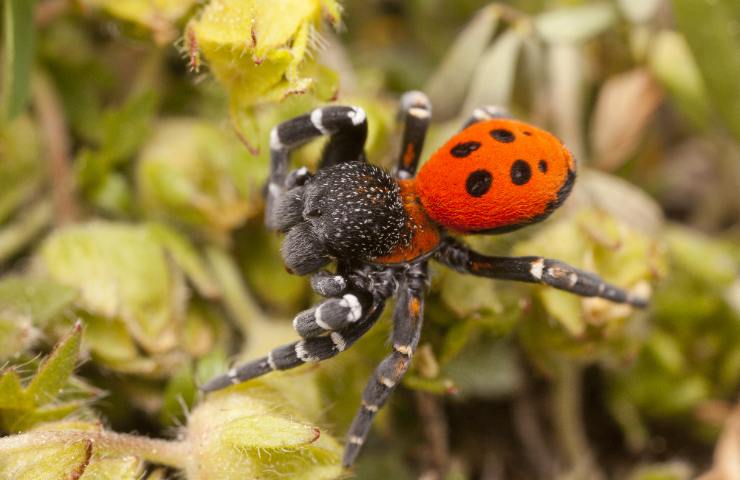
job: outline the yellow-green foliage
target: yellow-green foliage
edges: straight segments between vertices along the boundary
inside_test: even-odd
[[[141,205],[146,209],[147,214],[162,218],[176,219],[186,225],[204,230],[208,234],[216,238],[222,238],[256,213],[261,204],[260,189],[267,175],[266,165],[246,151],[233,132],[216,128],[210,123],[194,121],[190,119],[168,119],[156,125],[156,134],[144,145],[137,162],[137,182]]]
[[[523,478],[686,480],[700,473],[740,387],[740,161],[737,81],[740,62],[736,0],[672,0],[445,2],[333,0],[103,0],[55,1],[3,0],[0,137],[0,479],[330,479],[356,475],[359,479],[474,478],[489,475]],[[305,278],[286,273],[280,253],[281,236],[264,230],[262,190],[269,166],[269,130],[279,123],[332,101],[363,107],[368,118],[367,160],[391,170],[398,161],[400,129],[393,121],[401,91],[423,89],[433,101],[432,119],[421,162],[458,130],[474,108],[490,103],[509,107],[515,116],[553,131],[578,158],[578,179],[569,200],[546,222],[505,235],[465,237],[475,249],[494,255],[540,255],[562,260],[651,299],[647,311],[576,296],[540,285],[498,281],[459,274],[432,262],[422,338],[407,375],[374,424],[354,473],[340,471],[341,442],[375,366],[388,354],[394,301],[369,333],[336,358],[291,372],[279,372],[208,395],[198,394],[198,384],[297,338],[289,320],[320,300]],[[318,140],[294,151],[290,167],[317,168],[324,142]],[[677,460],[654,464],[655,455]]]
[[[247,107],[259,102],[279,100],[291,94],[304,93],[315,86],[316,80],[315,76],[324,74],[309,57],[310,42],[318,42],[321,18],[325,16],[334,24],[339,23],[339,7],[335,0],[215,0],[210,2],[189,28],[188,36],[192,35],[195,45],[187,47],[196,48],[205,56],[213,73],[229,91],[233,102],[239,107]],[[331,89],[320,85],[322,91],[332,95]]]

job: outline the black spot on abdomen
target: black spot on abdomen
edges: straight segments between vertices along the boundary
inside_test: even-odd
[[[482,170],[477,170],[468,175],[466,182],[466,190],[468,194],[474,197],[481,197],[490,190],[493,178],[492,174],[486,170],[480,169]]]
[[[511,167],[510,174],[512,183],[520,186],[528,183],[531,177],[532,173],[531,169],[529,165],[526,161],[519,159],[514,162]]]
[[[538,168],[542,173],[546,173],[548,169],[548,165],[546,161],[547,160],[542,159],[544,160],[539,160],[538,164]]]
[[[456,144],[450,151],[451,155],[457,158],[464,158],[470,155],[471,153],[480,148],[481,144],[478,142],[473,141]]]
[[[514,134],[510,130],[504,129],[495,129],[490,132],[491,137],[502,143],[510,143],[514,142],[516,138]]]

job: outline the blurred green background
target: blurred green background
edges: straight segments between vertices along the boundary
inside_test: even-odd
[[[0,479],[328,478],[452,479],[731,479],[740,458],[740,407],[735,406],[740,383],[740,6],[736,0],[524,0],[504,2],[421,0],[2,0],[2,103],[0,107]],[[340,472],[341,445],[365,382],[388,349],[389,315],[349,351],[320,365],[268,376],[203,399],[196,386],[229,366],[296,339],[289,320],[318,300],[305,279],[286,274],[279,255],[279,238],[262,227],[262,186],[267,174],[268,132],[275,124],[328,102],[361,105],[371,126],[366,150],[372,162],[391,168],[398,154],[399,128],[394,117],[401,92],[422,89],[432,100],[434,121],[425,148],[426,157],[454,133],[476,105],[506,105],[517,117],[555,132],[578,158],[580,175],[571,199],[546,223],[503,236],[468,238],[477,249],[493,254],[544,255],[596,272],[611,283],[653,295],[647,312],[544,288],[473,278],[434,267],[422,341],[409,374],[377,420],[354,473]],[[315,166],[321,141],[304,146],[294,157],[295,165]]]

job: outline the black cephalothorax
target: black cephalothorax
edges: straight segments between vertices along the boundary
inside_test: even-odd
[[[281,249],[287,269],[302,276],[313,271],[329,262],[331,258],[352,258],[360,260],[368,260],[388,254],[398,244],[408,244],[410,236],[408,216],[402,203],[399,186],[392,176],[379,167],[362,162],[354,161],[334,165],[318,171],[314,176],[306,178],[303,184],[290,189],[277,202],[275,214],[280,230],[288,232]]]
[[[428,262],[433,259],[458,271],[485,277],[543,284],[584,296],[595,296],[644,308],[646,301],[591,274],[554,260],[537,257],[495,257],[479,254],[454,238],[440,234],[441,227],[428,216],[418,199],[414,179],[430,116],[430,106],[425,94],[410,91],[401,98],[401,117],[404,123],[403,146],[394,176],[366,162],[363,150],[367,131],[365,113],[357,107],[336,106],[321,108],[276,126],[271,133],[271,175],[266,190],[266,226],[286,233],[281,252],[288,268],[299,275],[312,273],[311,288],[327,299],[295,316],[293,325],[302,340],[274,349],[262,358],[234,368],[204,385],[203,391],[214,391],[273,371],[289,369],[306,363],[322,361],[347,349],[375,324],[389,298],[396,295],[391,340],[392,350],[380,364],[363,392],[362,404],[347,434],[343,465],[352,466],[368,434],[372,420],[406,373],[419,341],[422,326]],[[495,121],[507,115],[500,109],[488,107],[475,110],[463,129],[440,154],[432,171],[445,173],[445,157],[457,162],[456,167],[481,171],[470,159],[484,150],[482,142],[492,142],[493,148],[507,148],[516,141],[511,129],[520,129],[523,140],[535,134],[536,128],[513,120],[504,130]],[[488,172],[485,188],[468,188],[465,181],[444,183],[445,179],[435,174],[430,182],[474,205],[501,184],[515,193],[534,184],[531,167],[527,166],[526,175],[499,175],[496,179]],[[555,167],[560,167],[563,183],[550,185],[549,198],[562,203],[573,182],[573,163],[553,136],[550,140],[556,154],[539,161],[542,184],[553,178]],[[287,174],[289,151],[320,135],[330,135],[317,172],[313,175],[303,168]],[[335,271],[318,270],[333,260],[337,262]],[[468,138],[471,131],[483,130],[485,135],[472,140]],[[528,222],[538,221],[537,214],[521,217]],[[495,182],[506,182],[509,176],[514,186]],[[460,225],[459,215],[452,219]],[[538,135],[551,135],[539,130]]]

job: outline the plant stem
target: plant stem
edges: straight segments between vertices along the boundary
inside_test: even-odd
[[[57,444],[65,444],[87,440],[92,442],[95,447],[109,453],[124,455],[134,455],[153,463],[161,464],[180,469],[184,468],[187,455],[187,443],[105,431],[70,431],[37,431],[4,437],[0,438],[0,450],[6,451],[11,450],[35,448],[42,445]]]
[[[554,386],[553,410],[553,420],[559,445],[560,443],[566,464],[570,470],[565,476],[570,479],[597,480],[602,480],[606,478],[604,474],[598,467],[586,435],[582,417],[582,401],[581,368],[570,360],[561,359],[556,365],[557,375]]]
[[[229,312],[235,319],[242,333],[248,334],[251,326],[265,320],[262,310],[248,291],[232,258],[223,249],[213,246],[208,246],[205,250],[206,258],[214,275],[219,283],[225,304]]]
[[[50,172],[52,196],[54,205],[56,223],[60,225],[75,221],[78,217],[79,210],[74,197],[73,180],[71,169],[71,148],[68,130],[61,102],[50,80],[45,75],[37,75],[34,79],[33,86],[34,103],[38,116],[42,134],[45,140],[50,162]]]

